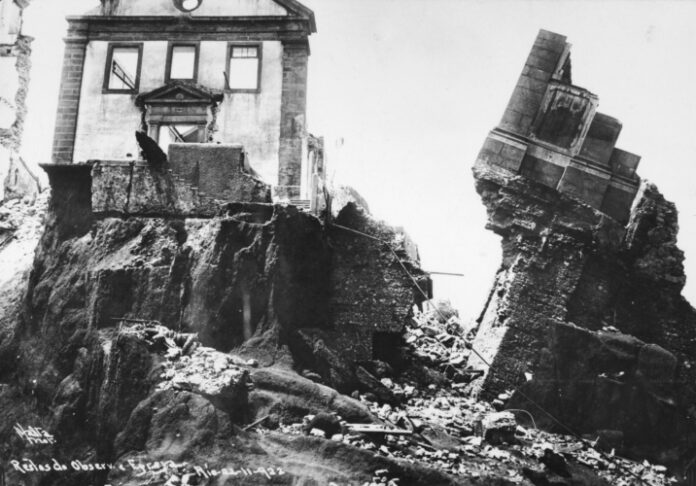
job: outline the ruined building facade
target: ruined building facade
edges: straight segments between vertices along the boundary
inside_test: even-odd
[[[323,170],[321,158],[315,156],[318,140],[307,134],[306,126],[307,65],[310,52],[308,38],[316,29],[313,12],[294,0],[103,0],[101,6],[83,16],[69,17],[63,70],[52,158],[54,163],[82,163],[91,160],[135,160],[139,151],[132,132],[144,130],[166,151],[171,143],[207,143],[242,144],[247,161],[264,180],[273,185],[281,198],[310,199],[312,179]]]
[[[0,0],[0,201],[14,197],[33,196],[39,191],[39,181],[21,158],[20,151],[27,109],[26,104],[30,74],[31,37],[22,34],[22,24],[23,10],[29,5],[29,0]]]

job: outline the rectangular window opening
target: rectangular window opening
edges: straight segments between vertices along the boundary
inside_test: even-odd
[[[175,44],[170,46],[168,57],[168,61],[167,80],[190,80],[195,81],[197,77],[198,57],[198,46],[194,44]]]
[[[158,132],[158,143],[163,150],[167,153],[170,143],[200,143],[204,142],[205,132],[205,127],[200,125],[188,124],[168,124],[164,125],[160,125]]]
[[[261,50],[260,45],[230,45],[229,52],[229,62],[227,75],[228,79],[228,88],[232,90],[247,91],[258,91],[260,84]]]
[[[105,78],[105,90],[115,92],[125,92],[129,93],[138,92],[142,49],[142,45],[111,45],[109,50],[107,67]]]

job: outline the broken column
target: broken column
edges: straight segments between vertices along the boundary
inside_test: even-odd
[[[33,197],[39,192],[39,181],[20,156],[20,150],[25,117],[27,112],[26,103],[30,74],[31,37],[22,34],[22,19],[23,9],[28,6],[29,0],[0,0],[0,71],[2,78],[0,85],[0,177],[3,181],[0,185],[0,200],[28,196]]]

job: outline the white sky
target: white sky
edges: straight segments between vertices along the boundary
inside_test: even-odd
[[[485,229],[485,210],[474,190],[471,167],[488,131],[499,121],[539,27],[565,35],[572,45],[573,83],[591,90],[600,97],[600,111],[622,120],[624,128],[617,146],[643,156],[638,175],[653,181],[680,210],[679,246],[685,251],[688,281],[684,295],[696,303],[696,156],[696,28],[696,1],[645,0],[641,1],[591,0],[582,1],[366,0],[304,0],[315,11],[319,32],[311,38],[308,116],[310,132],[327,137],[328,160],[336,172],[336,181],[353,185],[366,197],[375,215],[391,223],[405,226],[420,248],[424,269],[465,273],[465,278],[441,277],[435,280],[436,297],[451,298],[465,318],[475,317],[481,309],[500,260],[499,239]],[[96,0],[34,0],[27,12],[27,33],[35,36],[29,120],[25,140],[27,158],[32,161],[49,161],[62,57],[65,13],[80,13],[97,4]]]

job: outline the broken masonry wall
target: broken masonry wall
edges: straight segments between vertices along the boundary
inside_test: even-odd
[[[125,215],[214,216],[219,210],[220,204],[227,202],[271,203],[271,186],[244,171],[244,149],[239,145],[211,144],[170,144],[168,162],[161,167],[155,167],[147,161],[121,160],[110,161],[104,160],[92,161],[92,204],[94,212],[101,215]]]
[[[322,224],[319,219],[292,206],[239,202],[217,205],[213,214],[193,217],[181,214],[128,215],[118,211],[111,215],[94,210],[93,205],[104,200],[93,193],[101,187],[92,180],[100,166],[87,164],[44,164],[53,190],[46,230],[38,250],[28,298],[29,323],[35,335],[54,336],[58,341],[80,330],[109,330],[120,318],[154,320],[178,332],[197,332],[203,344],[226,352],[239,347],[263,363],[273,362],[288,354],[301,370],[320,364],[327,384],[354,386],[353,367],[360,362],[376,359],[388,360],[398,354],[402,331],[415,304],[424,300],[401,265],[405,266],[426,292],[430,292],[429,279],[418,267],[413,245],[407,237],[350,205],[340,214],[337,222],[390,243],[396,248],[396,255],[380,242]],[[337,359],[326,361],[326,353],[315,360],[319,338]],[[118,177],[112,174],[111,180],[125,185],[129,168]],[[118,194],[112,200],[123,200]]]
[[[620,228],[610,219],[586,206],[578,205],[568,197],[539,184],[528,184],[520,177],[509,178],[484,166],[476,166],[475,171],[476,187],[484,202],[488,213],[487,228],[503,237],[503,261],[496,277],[491,295],[479,319],[479,326],[473,346],[491,366],[490,367],[474,354],[470,360],[470,366],[487,371],[480,390],[484,397],[492,397],[524,382],[526,373],[533,373],[543,356],[538,353],[546,338],[548,318],[565,320],[570,297],[580,279],[592,245],[593,231],[613,240],[616,245],[621,237]]]
[[[39,181],[19,155],[27,110],[26,103],[30,78],[31,62],[31,46],[32,38],[22,34],[22,20],[23,10],[29,3],[25,0],[1,0],[0,5],[0,73],[1,78],[0,87],[0,200],[27,196],[34,198],[41,189]]]
[[[388,354],[397,346],[407,320],[411,317],[412,307],[430,297],[431,288],[430,279],[419,267],[417,252],[409,238],[402,232],[372,219],[364,210],[350,202],[340,212],[333,223],[365,233],[373,238],[366,237],[338,227],[331,228],[329,235],[332,248],[331,279],[332,292],[331,301],[331,321],[334,328],[348,338],[334,344],[344,353],[355,361],[378,359],[390,361]],[[426,293],[426,298],[419,292],[414,283],[404,271],[404,267],[413,275],[419,287]],[[396,248],[396,254],[392,253],[388,245]],[[377,238],[387,243],[383,244],[373,239]]]
[[[529,410],[540,425],[562,432],[538,405],[578,432],[592,434],[611,429],[623,435],[629,453],[664,461],[681,460],[679,454],[690,450],[696,439],[696,428],[689,412],[696,394],[692,383],[696,382],[696,310],[680,295],[684,284],[683,253],[676,247],[677,215],[675,208],[650,183],[643,186],[627,227],[576,200],[518,176],[511,176],[482,165],[475,167],[476,187],[488,211],[488,227],[502,237],[503,259],[490,298],[480,317],[478,330],[472,345],[475,351],[467,364],[485,374],[470,386],[473,393],[491,400],[503,392],[516,391],[506,407]]]
[[[680,295],[685,282],[682,251],[677,247],[677,209],[650,183],[639,185],[635,171],[639,157],[613,147],[620,130],[619,121],[598,113],[584,121],[575,118],[574,100],[558,102],[559,110],[549,119],[549,111],[540,110],[533,123],[511,122],[507,112],[501,125],[517,130],[515,137],[496,128],[488,137],[473,169],[477,189],[488,214],[487,228],[502,236],[502,262],[489,298],[479,318],[469,365],[484,372],[471,386],[472,392],[489,400],[504,392],[515,391],[507,407],[528,409],[539,423],[557,430],[559,425],[542,412],[543,408],[581,434],[613,429],[624,436],[629,453],[671,462],[696,445],[696,422],[692,421],[696,376],[696,310]],[[535,53],[550,35],[541,31],[523,75],[539,75],[529,64],[542,62]],[[527,88],[518,85],[510,105],[514,105]],[[540,104],[549,95],[539,93]]]

